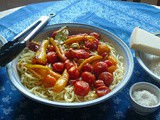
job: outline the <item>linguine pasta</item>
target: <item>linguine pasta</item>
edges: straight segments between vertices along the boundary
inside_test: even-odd
[[[29,49],[30,48],[25,48],[21,53],[19,59],[18,58],[17,68],[19,72],[21,78],[21,82],[28,90],[29,91],[39,97],[53,101],[70,103],[73,102],[81,102],[93,100],[98,98],[98,96],[96,92],[96,89],[92,86],[90,86],[90,90],[87,95],[83,96],[75,94],[74,87],[74,85],[68,84],[67,84],[63,90],[59,92],[55,92],[53,89],[53,87],[47,87],[44,85],[42,80],[38,78],[32,73],[29,71],[25,65],[28,64],[33,64],[33,59],[35,56],[36,52]],[[116,69],[113,73],[113,81],[109,87],[111,91],[112,90],[122,81],[124,74],[124,68],[122,60],[123,60],[122,56],[119,55],[113,45],[107,42],[99,42],[102,44],[106,44],[109,46],[110,50],[110,55],[111,55],[115,58],[117,62]],[[93,54],[98,54],[97,51],[92,51]],[[62,50],[67,49],[65,45],[65,48],[63,45]],[[46,65],[52,69],[49,64]],[[80,79],[81,81],[81,76]]]

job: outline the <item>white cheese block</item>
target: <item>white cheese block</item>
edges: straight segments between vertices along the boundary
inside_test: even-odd
[[[139,51],[151,54],[160,56],[160,38],[151,33],[148,32],[144,30],[137,27],[133,30],[133,31],[130,38],[130,46],[131,48],[136,50]]]

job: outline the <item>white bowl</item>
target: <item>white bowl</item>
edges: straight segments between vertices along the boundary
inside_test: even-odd
[[[151,64],[155,57],[159,57],[157,56],[146,53],[137,51],[135,51],[136,55],[136,58],[141,67],[150,75],[153,79],[154,80],[158,83],[160,83],[160,75],[155,74],[152,70],[150,64],[151,66]],[[160,61],[160,56],[159,59]]]
[[[12,82],[17,89],[22,93],[28,97],[38,102],[52,106],[62,107],[71,108],[75,108],[89,106],[105,101],[110,98],[121,90],[127,83],[129,81],[133,71],[134,61],[133,63],[133,58],[131,52],[129,48],[123,41],[112,34],[102,29],[97,28],[92,26],[82,24],[72,23],[65,23],[61,24],[57,24],[50,26],[46,27],[34,40],[43,40],[43,38],[45,38],[51,35],[51,34],[54,30],[58,30],[60,28],[64,26],[68,26],[71,34],[85,33],[96,32],[100,34],[102,40],[107,41],[114,45],[120,55],[124,57],[123,61],[125,70],[124,73],[124,77],[123,79],[116,88],[106,95],[97,99],[90,101],[78,103],[64,103],[47,100],[39,97],[31,93],[21,84],[20,79],[18,72],[16,68],[17,61],[19,56],[12,61],[8,66],[7,68],[8,74]]]
[[[134,109],[138,114],[142,115],[146,115],[151,113],[157,110],[160,105],[160,89],[156,86],[150,83],[144,82],[139,82],[134,84],[131,86],[131,87],[129,92],[131,100],[131,103]],[[153,94],[158,98],[158,104],[157,104],[153,106],[146,106],[142,105],[136,101],[135,100],[133,97],[133,93],[134,91],[138,91],[140,90],[144,90],[148,91]]]

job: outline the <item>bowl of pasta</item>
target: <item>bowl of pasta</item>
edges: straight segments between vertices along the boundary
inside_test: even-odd
[[[7,68],[9,76],[11,80],[14,85],[21,93],[34,100],[38,102],[52,106],[62,107],[69,108],[76,108],[89,106],[103,102],[110,98],[117,93],[126,85],[130,78],[132,74],[133,70],[133,58],[129,48],[123,41],[109,32],[99,28],[92,26],[83,24],[73,23],[62,23],[48,26],[39,34],[36,37],[12,62],[8,64]]]

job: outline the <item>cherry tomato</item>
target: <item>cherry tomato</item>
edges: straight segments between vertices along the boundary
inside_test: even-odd
[[[90,53],[86,51],[83,49],[75,49],[77,50],[70,49],[70,50],[65,52],[65,56],[70,59],[76,58],[79,59],[85,59],[89,57],[90,57]]]
[[[68,59],[72,59],[76,56],[75,55],[72,51],[73,50],[67,50],[69,51],[65,51],[65,55]]]
[[[99,42],[98,39],[95,39],[93,42],[89,41],[85,41],[84,43],[85,47],[86,47],[92,50],[97,50]]]
[[[57,31],[54,31],[51,36],[53,37],[51,38],[55,38],[56,34],[57,36]]]
[[[93,36],[97,39],[99,39],[100,35],[98,33],[94,32],[90,33],[89,35]]]
[[[28,47],[29,49],[35,52],[39,49],[40,45],[37,43],[32,41],[32,43],[31,41]]]
[[[48,52],[56,51],[55,50],[54,48],[53,45],[49,45],[48,50]]]
[[[98,97],[101,97],[105,95],[111,91],[107,86],[101,86],[96,89],[96,94],[97,92]]]
[[[81,74],[82,80],[90,84],[93,84],[95,80],[95,78],[94,74],[93,74],[90,72],[86,71]]]
[[[68,70],[75,65],[69,60],[66,60],[64,64],[66,69]]]
[[[101,86],[105,86],[104,81],[102,80],[96,80],[94,83],[94,88],[97,88]]]
[[[112,66],[113,65],[112,61],[108,60],[103,61],[108,65],[108,67]]]
[[[68,71],[69,77],[71,79],[78,79],[80,75],[80,73],[77,67],[75,66],[71,67]]]
[[[92,72],[93,71],[93,67],[90,63],[86,63],[82,68],[82,71],[88,71]]]
[[[109,87],[113,81],[113,75],[111,73],[107,72],[103,72],[99,75],[99,79],[104,81],[105,85]]]
[[[80,81],[76,81],[76,83],[74,85],[74,90],[75,94],[82,96],[84,96],[88,94],[90,90],[89,84],[87,82],[79,80]]]
[[[51,75],[47,75],[47,77],[43,79],[43,83],[45,87],[53,87],[57,80],[52,76]]]
[[[58,61],[58,57],[56,53],[57,52],[48,52],[47,55],[47,63],[56,63]]]
[[[109,55],[109,53],[107,52],[103,52],[105,53],[100,54],[104,59],[108,57]]]
[[[65,68],[64,63],[60,62],[58,62],[53,64],[52,63],[52,67],[55,72],[60,72],[60,73],[64,71],[64,66]]]
[[[102,61],[98,62],[94,65],[93,70],[93,72],[97,75],[95,76],[99,76],[99,74],[105,71],[107,71],[108,67],[106,63]]]
[[[70,85],[74,85],[76,82],[77,81],[79,80],[69,80],[69,83]]]

